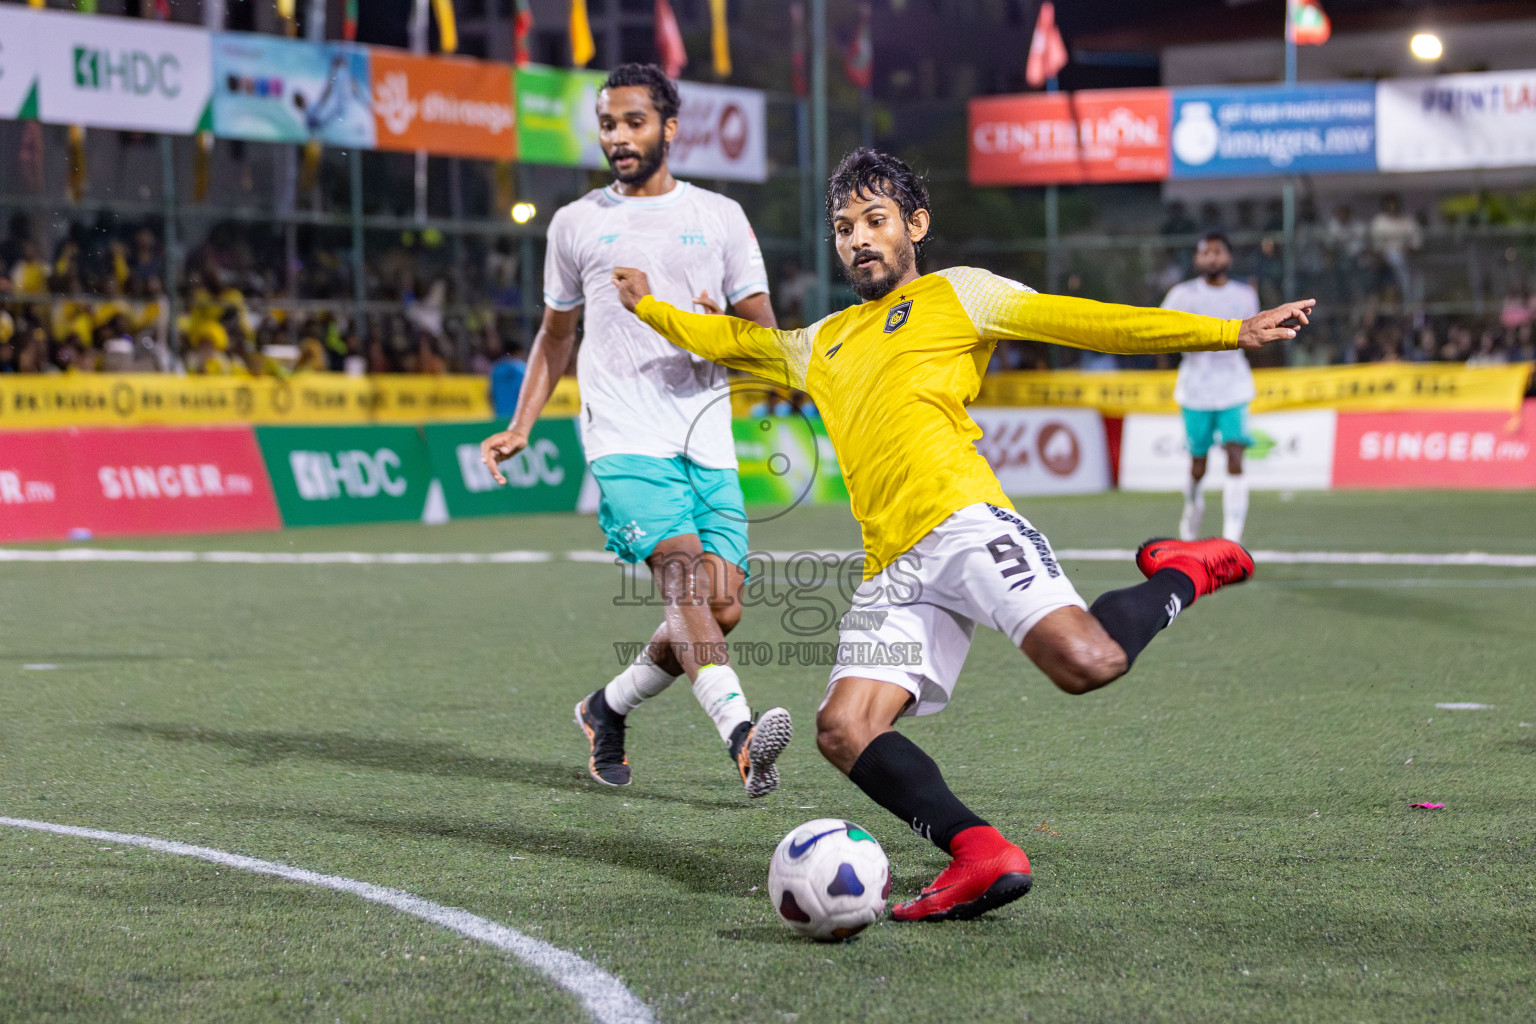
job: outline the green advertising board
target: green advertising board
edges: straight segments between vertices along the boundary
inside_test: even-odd
[[[847,503],[848,494],[832,447],[820,417],[797,415],[787,416],[762,416],[733,419],[732,426],[744,499],[747,506],[776,506],[784,509],[802,504]]]
[[[531,432],[528,448],[500,465],[508,485],[498,485],[480,459],[480,441],[505,427],[502,421],[426,425],[425,429],[426,446],[452,517],[575,511],[586,467],[575,419],[539,419]]]
[[[415,426],[368,425],[364,426],[257,426],[256,434],[285,526],[304,526],[387,521],[410,521],[422,518],[433,473],[419,430]]]
[[[522,162],[575,167],[601,167],[606,166],[598,140],[595,107],[598,92],[607,74],[603,73],[530,66],[516,69],[514,94],[517,108],[518,157]]]

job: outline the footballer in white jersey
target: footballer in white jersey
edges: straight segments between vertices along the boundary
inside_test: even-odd
[[[1244,530],[1249,499],[1248,485],[1243,473],[1243,452],[1253,444],[1247,430],[1247,410],[1256,393],[1251,370],[1243,350],[1224,351],[1184,353],[1180,362],[1174,396],[1183,413],[1191,457],[1191,474],[1184,487],[1184,503],[1179,530],[1181,540],[1194,540],[1199,534],[1205,506],[1201,483],[1206,473],[1208,454],[1218,436],[1227,456],[1227,478],[1223,486],[1223,538],[1240,542]],[[1197,242],[1193,265],[1200,276],[1173,286],[1162,302],[1163,308],[1221,318],[1247,319],[1260,311],[1258,296],[1252,286],[1228,278],[1232,257],[1229,241],[1219,232],[1209,232]]]
[[[545,265],[544,317],[531,352],[516,411],[508,428],[482,442],[482,462],[504,484],[499,465],[528,445],[529,434],[571,358],[579,319],[586,321],[576,367],[581,396],[580,426],[587,460],[601,491],[599,521],[611,550],[625,563],[647,562],[662,599],[665,617],[638,660],[576,705],[575,718],[589,745],[589,774],[603,785],[628,786],[632,778],[623,743],[628,714],[686,672],[696,698],[712,719],[750,797],[764,796],[779,785],[775,761],[792,737],[789,712],[775,707],[754,719],[723,638],[739,621],[747,551],[745,514],[732,436],[725,369],[678,348],[623,309],[610,276],[616,266],[643,266],[672,303],[723,312],[775,328],[761,249],[737,202],[673,178],[666,154],[678,128],[679,95],[675,84],[655,65],[627,64],[613,70],[597,97],[599,140],[616,180],[560,209],[550,223]]]

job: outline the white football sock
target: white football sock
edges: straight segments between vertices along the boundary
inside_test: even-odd
[[[712,665],[701,667],[693,683],[692,690],[697,700],[713,721],[723,741],[729,743],[732,733],[741,722],[750,720],[750,708],[742,692],[742,688],[736,673],[730,666]]]
[[[628,667],[607,684],[604,690],[605,702],[617,714],[626,715],[650,698],[659,694],[674,682],[677,677],[665,673],[650,660],[649,655],[643,654],[638,662]]]
[[[1234,542],[1241,541],[1249,503],[1249,486],[1244,476],[1230,476],[1224,484],[1223,497],[1223,537]]]
[[[1204,511],[1204,496],[1200,486],[1200,482],[1191,477],[1186,479],[1184,490],[1184,507],[1180,522],[1180,539],[1188,541],[1198,537]]]

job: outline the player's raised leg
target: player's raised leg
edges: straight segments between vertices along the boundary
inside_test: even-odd
[[[892,682],[845,675],[835,680],[817,719],[817,744],[824,756],[849,777],[863,792],[952,857],[951,865],[915,900],[894,907],[892,913],[899,921],[970,919],[1025,895],[1032,883],[1028,856],[954,796],[933,759],[912,741],[891,726],[915,698],[907,688]]]

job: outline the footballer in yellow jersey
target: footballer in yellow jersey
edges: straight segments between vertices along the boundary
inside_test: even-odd
[[[818,747],[864,792],[953,857],[950,867],[915,899],[893,908],[897,920],[967,919],[1023,896],[1032,883],[1027,855],[955,798],[932,759],[892,727],[898,716],[939,712],[948,702],[978,621],[1002,631],[1066,693],[1087,693],[1123,675],[1143,648],[1191,602],[1254,571],[1248,553],[1233,541],[1148,541],[1136,557],[1146,582],[1101,596],[1090,609],[1070,584],[1043,535],[1017,513],[974,443],[982,434],[967,412],[997,340],[1026,338],[1113,352],[1162,352],[1251,348],[1294,335],[1314,303],[1294,302],[1240,322],[1042,294],[983,270],[960,267],[920,276],[915,267],[930,224],[929,199],[921,178],[894,156],[858,149],[845,158],[828,184],[827,214],[844,272],[861,303],[798,331],[771,330],[741,319],[684,312],[656,299],[640,271],[617,267],[613,277],[623,303],[662,335],[699,356],[807,391],[817,406],[839,459],[866,548],[866,575],[842,628],[839,649],[857,657],[835,668],[818,719]]]

